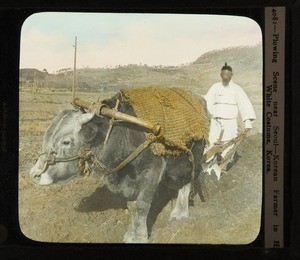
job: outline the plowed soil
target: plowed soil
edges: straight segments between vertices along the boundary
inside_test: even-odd
[[[19,220],[21,229],[25,236],[33,240],[50,242],[111,243],[122,243],[122,238],[125,233],[130,220],[130,214],[134,207],[129,203],[111,193],[107,190],[98,176],[92,176],[85,178],[79,176],[63,184],[54,184],[50,186],[37,186],[30,181],[28,174],[40,149],[44,132],[54,116],[62,109],[71,108],[69,93],[41,92],[34,94],[23,91],[20,95],[19,156]],[[260,229],[261,219],[262,189],[262,135],[253,130],[238,148],[240,158],[228,172],[222,175],[219,182],[214,175],[206,175],[203,183],[205,190],[205,201],[202,201],[197,195],[194,207],[190,207],[190,215],[188,219],[178,221],[169,219],[169,215],[176,201],[170,201],[159,214],[154,224],[149,242],[154,243],[222,244],[247,244],[252,242],[257,236]],[[100,98],[105,98],[113,93],[107,93]],[[90,95],[95,101],[95,93]],[[82,94],[87,100],[90,96]]]

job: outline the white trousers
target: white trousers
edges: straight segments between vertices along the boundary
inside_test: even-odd
[[[211,121],[210,127],[209,140],[210,144],[207,148],[207,150],[214,146],[214,143],[218,141],[220,136],[221,130],[224,129],[223,135],[220,141],[224,141],[225,142],[230,140],[238,135],[238,131],[237,120],[235,119],[212,118]],[[207,170],[210,175],[211,170],[214,170],[219,180],[221,173],[222,169],[216,164],[214,164],[208,169]],[[223,158],[226,154],[233,146],[232,144],[231,146],[224,150],[221,154]],[[208,157],[207,162],[211,160],[213,158],[209,158]]]
[[[235,119],[226,119],[216,118],[212,118],[211,120],[209,137],[210,147],[214,145],[215,142],[219,140],[219,137],[222,129],[224,129],[223,135],[221,140],[219,141],[228,141],[237,136],[238,134],[237,120]]]

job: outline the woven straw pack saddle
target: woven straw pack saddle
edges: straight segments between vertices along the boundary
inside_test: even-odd
[[[138,118],[157,124],[161,127],[160,133],[155,140],[150,146],[154,154],[159,155],[172,155],[177,156],[183,152],[185,152],[190,149],[187,147],[188,143],[198,140],[205,139],[207,142],[209,130],[209,121],[205,110],[198,99],[187,90],[179,88],[167,88],[150,87],[146,88],[140,88],[121,90],[119,95],[120,101],[129,103],[133,108]],[[145,132],[145,135],[149,140],[153,138],[153,134]]]

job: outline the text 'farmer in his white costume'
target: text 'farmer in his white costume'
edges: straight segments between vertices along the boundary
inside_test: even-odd
[[[238,135],[238,129],[237,120],[239,112],[244,123],[245,131],[247,131],[252,128],[252,123],[256,118],[253,107],[245,91],[238,85],[231,81],[233,74],[232,68],[225,63],[221,70],[221,75],[222,81],[217,83],[212,86],[204,97],[207,103],[207,108],[211,116],[210,132],[209,137],[210,146],[208,149],[218,142],[225,142],[230,140]],[[207,171],[210,175],[213,169],[219,180],[221,174],[222,168],[216,163],[208,167]],[[221,153],[221,160],[232,147],[231,145]],[[221,130],[223,132],[220,136]]]

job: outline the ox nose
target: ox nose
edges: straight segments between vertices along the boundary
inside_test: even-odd
[[[35,183],[39,185],[48,185],[53,183],[53,178],[51,178],[47,172],[42,173],[41,170],[33,168],[30,172],[30,176]]]

